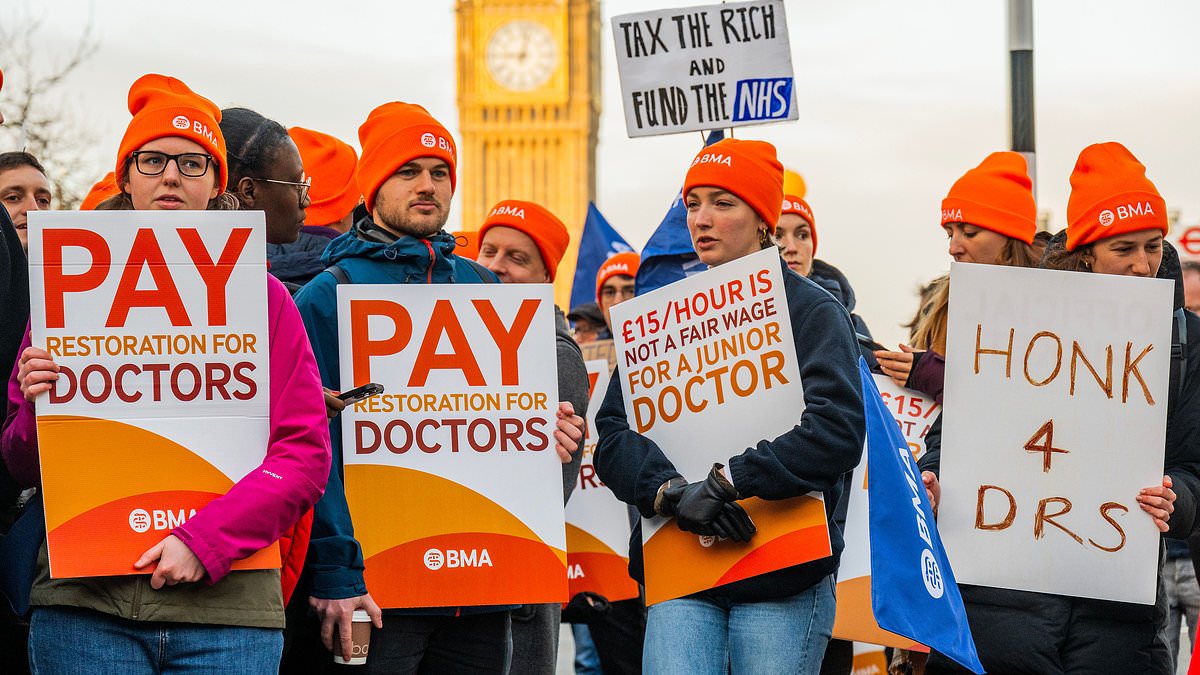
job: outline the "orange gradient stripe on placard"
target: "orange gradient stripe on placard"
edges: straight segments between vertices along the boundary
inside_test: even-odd
[[[603,596],[610,601],[629,599],[639,596],[638,584],[628,575],[628,559],[614,551],[596,537],[578,527],[568,523],[566,527],[568,550],[568,567],[578,572],[569,581],[570,596],[587,591],[593,592]]]
[[[823,501],[803,496],[783,501],[769,501],[753,498],[739,502],[755,522],[758,531],[748,545],[730,541],[712,541],[708,547],[701,544],[702,537],[680,530],[673,521],[667,523],[643,544],[645,564],[647,604],[653,604],[832,555]]]
[[[345,467],[346,495],[366,564],[366,583],[376,601],[386,608],[562,602],[567,599],[566,552],[544,543],[529,527],[504,508],[470,488],[438,476],[407,468],[375,465],[349,465]],[[432,569],[426,562],[426,553],[433,548],[443,554],[442,565]],[[449,550],[466,553],[471,565],[452,565]],[[485,549],[490,565],[478,564]]]
[[[178,524],[184,518],[231,489],[233,481],[192,451],[153,432],[119,421],[69,416],[45,416],[38,419],[38,437],[51,569],[55,578],[140,573],[131,566],[141,554],[169,534],[170,524]],[[233,569],[279,568],[278,546],[272,545],[248,558],[234,563]],[[139,532],[130,523],[134,510],[146,511],[150,527]],[[163,512],[159,523],[155,522],[155,511]],[[167,511],[175,516],[174,521],[166,518]]]
[[[837,600],[835,622],[832,633],[835,638],[910,650],[914,651],[927,652],[928,648],[904,637],[881,629],[874,619],[871,600],[871,576],[864,576],[838,582],[836,590]]]

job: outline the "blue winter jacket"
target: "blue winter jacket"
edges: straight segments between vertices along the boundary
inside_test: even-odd
[[[491,272],[453,254],[456,240],[444,231],[425,239],[403,237],[389,244],[359,239],[359,223],[349,231],[331,241],[324,253],[324,265],[341,267],[351,283],[427,284],[432,283],[473,283],[498,281]],[[330,426],[333,460],[325,495],[316,503],[310,543],[301,589],[318,598],[337,599],[361,596],[367,592],[363,574],[364,564],[361,547],[355,538],[344,490],[340,420],[335,419]],[[336,279],[329,271],[323,271],[301,289],[295,298],[311,342],[323,385],[336,391],[341,391],[337,327]]]

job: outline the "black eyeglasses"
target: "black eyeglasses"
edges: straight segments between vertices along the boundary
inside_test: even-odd
[[[131,154],[138,172],[148,176],[158,176],[164,172],[169,162],[174,161],[181,175],[189,177],[200,177],[206,174],[213,160],[212,156],[204,153],[193,153],[169,154],[153,151],[136,151]]]
[[[251,180],[294,187],[298,189],[299,203],[300,207],[304,208],[304,202],[307,198],[311,182],[311,178],[305,177],[302,182],[286,181],[280,180],[251,177]]]

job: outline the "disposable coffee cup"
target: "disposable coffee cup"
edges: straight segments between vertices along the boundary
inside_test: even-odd
[[[338,664],[349,665],[365,665],[367,660],[372,627],[372,623],[369,614],[364,610],[356,610],[353,614],[351,631],[352,643],[351,659],[347,660],[341,656],[340,641],[335,641],[334,662]]]

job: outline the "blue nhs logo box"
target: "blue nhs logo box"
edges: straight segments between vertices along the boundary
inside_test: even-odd
[[[733,122],[788,119],[791,112],[793,77],[773,78],[739,80],[736,84],[733,118]]]

